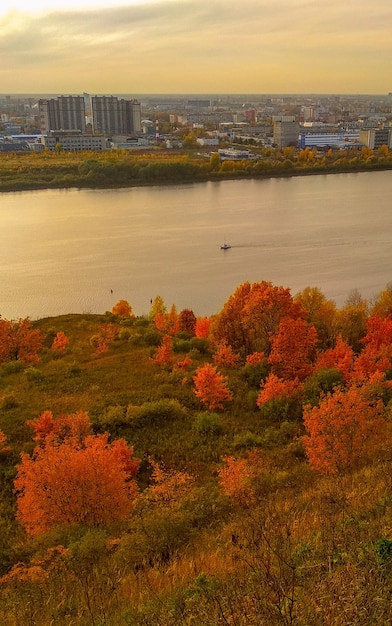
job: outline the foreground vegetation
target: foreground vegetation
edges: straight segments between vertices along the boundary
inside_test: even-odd
[[[385,145],[375,151],[368,148],[353,148],[343,151],[330,150],[324,154],[318,154],[316,150],[304,149],[297,152],[293,148],[273,149],[251,149],[257,153],[253,160],[227,161],[220,162],[218,153],[202,156],[193,149],[186,152],[174,152],[158,148],[142,153],[135,153],[122,150],[97,153],[88,152],[80,153],[53,152],[17,154],[13,153],[0,155],[0,191],[29,190],[47,188],[67,188],[71,187],[88,188],[125,187],[150,184],[182,183],[212,180],[221,180],[237,177],[249,178],[379,170],[392,169],[392,153]]]
[[[0,320],[0,616],[4,626],[37,625],[150,626],[287,625],[384,625],[392,621],[392,479],[391,466],[392,290],[388,288],[369,304],[354,291],[340,310],[316,288],[308,288],[293,298],[288,289],[263,282],[241,285],[215,317],[196,319],[191,310],[178,312],[157,297],[147,318],[134,318],[131,306],[123,300],[105,315],[70,315],[33,322]]]

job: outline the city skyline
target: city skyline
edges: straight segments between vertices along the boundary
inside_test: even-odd
[[[348,93],[381,94],[392,91],[389,67],[392,54],[392,6],[389,0],[374,0],[371,6],[363,0],[331,0],[325,8],[311,0],[244,0],[240,3],[205,0],[116,0],[115,5],[108,0],[38,0],[33,4],[23,0],[3,0],[0,9],[0,77],[1,91],[11,93],[177,93]]]

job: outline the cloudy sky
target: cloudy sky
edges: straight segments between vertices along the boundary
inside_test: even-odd
[[[183,93],[192,94],[225,93],[348,93],[383,94],[392,91],[392,0],[330,0],[323,2],[316,0],[0,0],[0,93],[43,93],[60,94],[83,93]]]

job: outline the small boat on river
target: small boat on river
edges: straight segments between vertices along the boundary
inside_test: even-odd
[[[222,250],[226,250],[231,248],[231,245],[230,245],[226,243],[225,243],[221,245],[220,248]]]

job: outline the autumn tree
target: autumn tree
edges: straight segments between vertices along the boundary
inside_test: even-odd
[[[368,305],[357,290],[353,290],[349,295],[343,308],[337,311],[336,324],[337,331],[342,337],[352,348],[355,352],[359,352],[361,348],[361,341],[366,333],[366,327],[368,316]]]
[[[111,311],[112,314],[117,315],[123,317],[133,318],[134,314],[131,306],[126,300],[122,299],[117,302],[113,307]]]
[[[139,460],[133,457],[133,450],[124,440],[119,439],[109,443],[108,434],[98,435],[87,435],[80,443],[74,436],[67,437],[60,441],[49,433],[34,450],[32,454],[22,453],[14,485],[17,496],[17,518],[28,534],[35,535],[45,532],[58,525],[67,525],[80,524],[96,526],[126,519],[131,510],[138,491],[134,478],[139,468]]]
[[[386,423],[383,416],[383,404],[381,400],[368,400],[359,387],[352,387],[345,391],[338,388],[333,392],[327,393],[317,406],[305,405],[303,416],[304,424],[308,434],[303,437],[304,447],[311,467],[323,474],[336,474],[354,469],[356,465],[374,456],[375,450],[385,437],[386,429]]]
[[[363,382],[376,372],[381,372],[385,373],[392,368],[392,318],[388,317],[381,318],[379,317],[370,317],[367,322],[366,334],[362,341],[364,348],[355,360],[353,376],[357,382]]]
[[[257,351],[264,351],[268,356],[270,349],[270,338],[276,331],[282,318],[287,317],[294,319],[305,319],[306,313],[299,302],[294,302],[289,289],[275,286],[266,281],[251,284],[247,282],[239,286],[229,298],[221,311],[214,320],[212,331],[213,337],[216,342],[225,341],[235,350],[245,349],[247,354]]]
[[[271,336],[271,350],[268,358],[268,362],[271,366],[271,372],[284,379],[296,379],[303,380],[311,374],[313,367],[312,362],[315,355],[315,349],[318,339],[316,330],[313,325],[308,324],[304,319],[293,319],[286,317],[280,321],[277,332]]]
[[[291,379],[289,380],[280,378],[271,372],[264,381],[261,382],[261,388],[257,400],[257,404],[260,408],[264,404],[273,400],[283,400],[287,399],[298,398],[302,392],[303,386],[298,379]]]
[[[170,334],[171,335],[176,335],[179,330],[179,317],[175,303],[174,305],[173,303],[167,315],[167,325],[166,332]]]
[[[384,290],[379,293],[372,307],[370,312],[371,316],[382,317],[392,317],[392,283],[389,283]]]
[[[295,296],[294,301],[299,303],[306,312],[306,320],[316,328],[318,339],[318,344],[321,349],[325,349],[332,346],[336,335],[336,319],[337,311],[335,303],[331,300],[327,300],[323,293],[316,287],[307,287]]]
[[[195,334],[196,321],[196,317],[191,309],[184,309],[180,312],[178,322],[180,332],[181,331],[187,332],[189,335],[194,336]]]
[[[157,314],[166,315],[167,313],[167,308],[162,297],[158,295],[154,299],[151,303],[151,308],[149,314],[149,319],[154,320]]]
[[[60,352],[64,352],[66,349],[69,343],[69,337],[67,337],[63,331],[59,331],[54,338],[52,345],[52,350]]]
[[[172,339],[170,335],[166,334],[162,337],[161,345],[159,345],[153,358],[151,356],[150,360],[160,365],[164,365],[172,363],[173,352],[172,343]]]
[[[224,342],[220,342],[218,346],[215,354],[213,354],[212,358],[214,362],[217,366],[230,367],[237,367],[240,361],[240,356],[233,351],[232,347]]]
[[[39,361],[39,352],[43,346],[43,334],[37,329],[33,329],[30,320],[26,318],[15,321],[10,321],[0,318],[0,363],[16,360],[26,364],[31,363],[35,363]]]
[[[196,319],[195,328],[195,333],[194,333],[197,338],[208,338],[210,334],[211,322],[211,318],[207,317],[201,317]]]
[[[228,496],[239,504],[247,507],[254,504],[257,488],[257,482],[263,472],[268,471],[269,464],[261,450],[254,449],[247,452],[245,457],[241,458],[236,458],[232,456],[223,457],[224,464],[218,471],[219,482],[220,488],[224,495]]]
[[[116,338],[117,330],[115,326],[109,323],[108,324],[104,324],[99,327],[99,334],[92,337],[90,341],[96,348],[96,354],[107,352],[109,348],[109,344]]]
[[[341,373],[345,382],[348,383],[352,376],[354,361],[354,352],[350,345],[339,335],[338,335],[335,346],[319,354],[314,367],[315,371],[323,369],[336,369]]]
[[[218,371],[216,367],[209,363],[206,363],[198,368],[193,378],[195,387],[194,392],[201,402],[210,410],[218,409],[223,409],[223,403],[227,401],[231,401],[233,396],[232,392],[227,388],[227,378],[220,373]]]
[[[51,442],[58,445],[62,443],[66,440],[73,440],[80,445],[88,435],[92,434],[92,426],[88,414],[83,411],[79,411],[73,414],[62,414],[55,419],[52,412],[48,410],[41,413],[37,419],[29,420],[25,423],[32,428],[34,432],[33,440],[42,445],[50,438]]]

